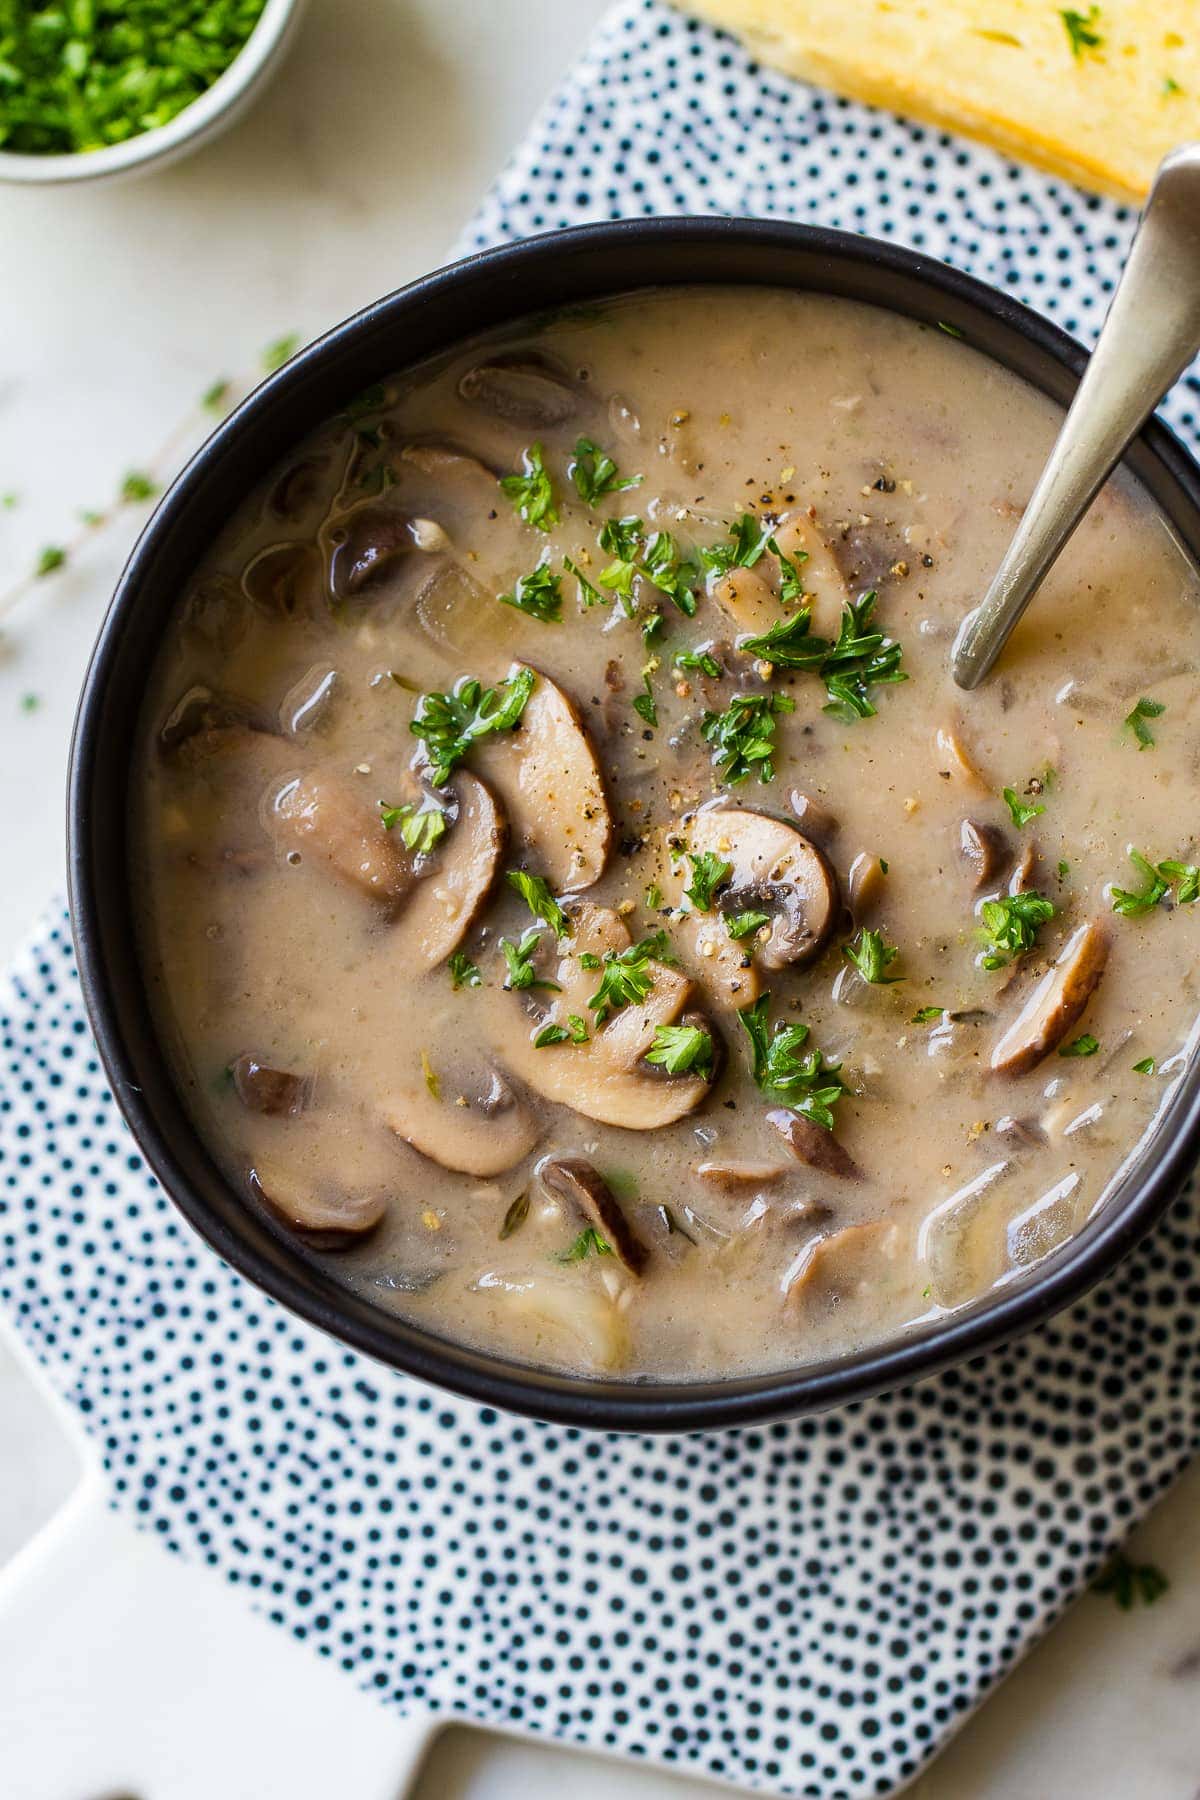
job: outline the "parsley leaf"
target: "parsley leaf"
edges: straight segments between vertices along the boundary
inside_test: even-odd
[[[532,669],[522,666],[497,688],[484,689],[476,678],[462,678],[450,693],[426,693],[421,696],[417,715],[410,723],[410,732],[423,742],[431,768],[430,778],[435,786],[444,786],[455,766],[466,757],[475,741],[494,732],[515,728],[534,689],[536,678]]]
[[[1145,884],[1141,890],[1127,890],[1114,886],[1111,890],[1113,911],[1125,916],[1141,916],[1150,912],[1168,895],[1171,881],[1137,849],[1129,849],[1128,858],[1143,877]]]
[[[1189,904],[1195,902],[1200,895],[1200,870],[1197,866],[1168,858],[1157,865],[1159,875],[1179,884],[1175,897],[1178,904]]]
[[[1132,1066],[1133,1071],[1142,1074],[1154,1074],[1156,1071],[1156,1064],[1154,1058],[1148,1056],[1136,1062]]]
[[[1154,747],[1156,741],[1149,727],[1144,721],[1160,717],[1166,710],[1165,704],[1146,698],[1139,698],[1135,705],[1123,721],[1123,727],[1132,732],[1137,741],[1139,750],[1143,750]]]
[[[693,587],[698,573],[689,559],[683,558],[670,532],[658,531],[645,547],[641,570],[651,584],[670,598],[679,610],[689,617],[695,614],[698,602]]]
[[[991,970],[1003,967],[1011,960],[1032,948],[1041,925],[1055,916],[1056,908],[1052,902],[1034,890],[983,902],[981,913],[983,929],[981,934],[985,947],[982,963],[984,968]]]
[[[727,574],[732,567],[751,567],[762,557],[770,539],[770,529],[763,527],[753,515],[744,512],[727,529],[727,541],[700,550],[701,563],[708,572],[719,575]]]
[[[558,938],[567,937],[572,931],[571,921],[551,891],[545,879],[522,870],[511,870],[506,873],[506,881],[523,899],[536,920],[543,922],[553,930]]]
[[[673,666],[680,669],[699,670],[711,679],[719,679],[722,673],[722,667],[716,656],[706,651],[691,652],[687,651],[678,651],[673,658]]]
[[[569,557],[564,557],[564,567],[576,580],[578,587],[578,596],[584,609],[588,611],[592,606],[608,604],[607,597],[589,580]]]
[[[1098,1040],[1091,1033],[1083,1033],[1069,1044],[1060,1046],[1058,1053],[1061,1057],[1078,1058],[1085,1058],[1090,1057],[1097,1053],[1100,1047]]]
[[[774,536],[768,539],[767,548],[779,563],[781,579],[780,598],[785,605],[802,600],[805,594],[799,566],[808,559],[809,553],[799,549],[794,556],[789,556],[782,551]]]
[[[535,442],[523,452],[523,473],[506,475],[500,479],[501,489],[509,498],[521,518],[536,529],[547,532],[558,523],[558,513],[552,483],[544,462],[542,445]]]
[[[596,1015],[597,1024],[603,1023],[611,1011],[644,999],[654,986],[654,979],[648,965],[651,959],[669,963],[674,961],[667,932],[661,928],[645,938],[618,953],[605,951],[602,961],[602,977],[596,992],[587,1000],[587,1005]]]
[[[903,979],[901,975],[890,975],[885,971],[899,955],[898,947],[886,943],[881,932],[864,928],[859,931],[857,944],[843,946],[843,953],[849,962],[854,966],[865,981],[871,984],[888,985]]]
[[[921,1007],[911,1016],[910,1024],[926,1024],[941,1020],[945,1009],[933,1004]]]
[[[535,927],[527,930],[516,946],[508,939],[500,938],[500,948],[506,960],[508,975],[504,984],[506,990],[523,990],[538,989],[554,991],[561,991],[557,983],[538,978],[532,960],[541,942],[541,931]]]
[[[587,1227],[579,1235],[567,1251],[559,1254],[555,1259],[561,1263],[568,1264],[585,1260],[593,1252],[599,1256],[609,1256],[613,1254],[611,1247],[601,1234],[593,1227]]]
[[[481,970],[463,951],[455,951],[448,960],[448,968],[455,991],[465,987],[477,988],[483,985]]]
[[[1104,44],[1104,38],[1094,29],[1100,18],[1100,5],[1092,4],[1086,14],[1074,9],[1061,10],[1059,15],[1063,22],[1068,38],[1072,56],[1078,61],[1088,49],[1096,50]]]
[[[878,595],[870,589],[857,600],[849,602],[843,611],[838,640],[821,664],[820,673],[825,682],[829,700],[823,710],[846,721],[874,716],[877,711],[870,698],[871,687],[905,681],[909,678],[900,668],[902,653],[901,645],[868,628]]]
[[[1013,787],[1005,787],[1002,791],[1004,800],[1008,807],[1014,826],[1021,828],[1046,811],[1044,804],[1037,803],[1026,805]]]
[[[561,622],[562,608],[561,577],[546,564],[541,562],[531,572],[518,578],[512,592],[499,595],[500,601],[542,622]]]
[[[757,933],[762,927],[770,922],[771,915],[766,912],[750,910],[742,912],[724,915],[724,921],[728,935],[736,941]]]
[[[568,465],[568,472],[581,498],[589,505],[593,505],[606,494],[630,489],[640,484],[643,478],[640,474],[620,479],[614,460],[588,437],[582,436],[576,440],[574,460]]]
[[[159,484],[153,477],[139,470],[131,470],[123,478],[120,490],[120,498],[122,502],[132,504],[145,501],[157,495],[160,490]]]
[[[533,1048],[539,1048],[548,1047],[568,1041],[569,1033],[565,1027],[550,1023],[541,1028],[533,1038]]]
[[[692,1071],[699,1075],[706,1075],[711,1072],[713,1064],[713,1041],[709,1032],[698,1026],[684,1024],[657,1026],[652,1046],[646,1054],[646,1062],[664,1067],[669,1075],[677,1075]]]
[[[727,881],[732,872],[733,865],[711,852],[704,852],[698,856],[688,853],[687,859],[692,865],[692,882],[683,892],[697,911],[705,912],[711,910],[715,890]]]
[[[637,559],[640,549],[643,529],[641,519],[632,515],[614,520],[607,520],[601,529],[599,541],[601,549],[613,559],[598,577],[599,584],[620,596],[627,614],[632,614],[633,583],[638,572]]]
[[[63,547],[56,545],[46,545],[39,553],[34,570],[35,575],[40,578],[48,575],[63,566],[67,559],[67,552]]]
[[[644,691],[634,696],[631,702],[634,709],[648,726],[657,728],[658,722],[657,708],[648,672],[644,676]]]
[[[432,852],[448,829],[446,814],[436,803],[426,801],[418,808],[412,802],[395,808],[380,800],[381,822],[385,830],[391,831],[398,823],[405,848],[426,856]]]
[[[780,620],[761,635],[741,639],[737,645],[741,651],[783,668],[820,670],[832,648],[828,640],[810,633],[811,610],[803,606],[795,613]]]
[[[833,1108],[846,1090],[839,1074],[840,1064],[826,1062],[822,1052],[814,1047],[801,1055],[810,1034],[807,1025],[776,1023],[773,1035],[767,1035],[771,996],[765,991],[752,1006],[744,1008],[737,1014],[752,1043],[754,1080],[764,1093],[779,1098],[793,1110],[826,1129],[833,1129]]]
[[[730,785],[736,785],[756,773],[760,782],[767,783],[774,777],[773,748],[776,715],[795,711],[795,702],[788,695],[772,694],[736,695],[723,713],[705,712],[701,725],[702,736],[714,749],[714,764],[723,779]]]

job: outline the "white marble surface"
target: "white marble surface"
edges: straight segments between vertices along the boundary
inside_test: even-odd
[[[227,137],[178,168],[130,185],[37,195],[0,187],[0,495],[15,491],[20,504],[0,511],[0,590],[25,569],[41,545],[70,535],[79,509],[105,504],[125,470],[143,464],[216,376],[252,370],[262,344],[292,329],[309,336],[367,300],[442,260],[465,217],[602,9],[589,0],[312,0],[296,53],[261,106]],[[1108,1599],[1086,1596],[975,1718],[914,1791],[929,1800],[1196,1800],[1200,1785],[1200,1472],[1194,1469],[1136,1538],[1137,1551],[1167,1569],[1172,1589],[1152,1611],[1122,1615]],[[74,697],[112,581],[139,521],[129,510],[57,576],[38,585],[9,616],[0,649],[0,954],[4,959],[62,881],[62,787]],[[424,1800],[501,1800],[567,1789],[580,1799],[615,1792],[612,1767],[464,1733],[443,1737],[417,1789]],[[66,1492],[71,1465],[27,1381],[0,1353],[0,1560]],[[622,1794],[675,1800],[713,1790],[640,1772],[620,1781]]]

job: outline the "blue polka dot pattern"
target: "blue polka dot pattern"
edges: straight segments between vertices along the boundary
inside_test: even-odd
[[[252,1290],[192,1236],[142,1165],[100,1072],[83,1015],[66,925],[56,918],[20,958],[0,1018],[0,1297],[94,1436],[119,1505],[172,1550],[209,1565],[275,1621],[395,1707],[422,1703],[722,1776],[769,1792],[842,1800],[883,1793],[910,1775],[1049,1622],[1200,1444],[1200,1217],[1189,1193],[1114,1278],[1051,1326],[1013,1347],[892,1397],[807,1421],[679,1440],[604,1438],[518,1421],[433,1392],[342,1350]],[[619,7],[486,204],[472,241],[485,242],[611,213],[693,210],[772,212],[895,236],[991,277],[1086,333],[1096,325],[1132,225],[1124,212],[953,141],[760,74],[732,43],[651,3]],[[1189,393],[1175,390],[1174,421],[1190,432]]]

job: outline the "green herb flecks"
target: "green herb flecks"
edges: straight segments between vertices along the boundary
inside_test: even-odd
[[[911,1017],[910,1022],[915,1025],[922,1025],[937,1022],[943,1018],[945,1010],[942,1006],[930,1004],[919,1008]]]
[[[780,600],[785,605],[800,602],[804,597],[805,592],[799,566],[808,560],[809,553],[802,549],[789,556],[781,548],[774,536],[768,539],[767,548],[776,559],[780,568]]]
[[[1167,1575],[1153,1563],[1135,1564],[1124,1551],[1117,1551],[1092,1583],[1094,1592],[1110,1595],[1122,1611],[1131,1611],[1138,1602],[1148,1606],[1152,1605],[1168,1591],[1170,1585]]]
[[[578,493],[586,504],[593,505],[607,494],[630,489],[640,484],[644,478],[639,474],[622,479],[613,458],[585,435],[576,440],[574,459],[568,464],[568,473]]]
[[[694,587],[699,574],[695,565],[682,555],[670,533],[659,530],[647,544],[642,558],[641,571],[653,586],[667,595],[681,612],[690,617],[695,614],[698,605]]]
[[[45,577],[62,567],[67,560],[67,551],[60,545],[47,545],[39,552],[34,568],[35,575],[39,578]]]
[[[1060,1047],[1058,1053],[1061,1057],[1074,1058],[1087,1058],[1096,1054],[1100,1048],[1099,1041],[1091,1033],[1084,1033],[1070,1043]]]
[[[515,728],[536,685],[534,671],[523,666],[497,688],[484,688],[476,678],[462,678],[450,693],[426,693],[421,696],[417,716],[411,721],[410,732],[424,743],[430,766],[430,778],[435,786],[443,786],[458,763],[464,759],[477,741],[490,734]]]
[[[677,651],[673,659],[673,666],[682,670],[696,670],[715,680],[720,678],[723,671],[720,663],[715,655],[707,651]]]
[[[453,987],[456,991],[465,987],[476,988],[483,986],[483,980],[480,968],[462,951],[454,951],[450,957],[447,965]]]
[[[1003,798],[1009,810],[1014,826],[1021,828],[1046,811],[1044,804],[1037,802],[1030,804],[1025,803],[1013,787],[1005,787],[1002,791]]]
[[[755,774],[762,784],[774,779],[775,769],[773,758],[776,715],[795,711],[795,701],[785,694],[772,694],[736,695],[723,713],[705,712],[701,726],[702,735],[712,747],[714,764],[723,781],[730,786],[737,785]]]
[[[864,981],[873,985],[890,985],[904,978],[900,975],[887,974],[887,970],[900,954],[898,946],[887,944],[881,931],[862,928],[853,944],[843,946],[843,954],[856,969]]]
[[[984,943],[982,966],[990,970],[1001,968],[1033,947],[1040,927],[1055,916],[1056,909],[1053,902],[1033,890],[984,902],[981,909],[982,928],[980,935]]]
[[[293,357],[300,346],[300,337],[298,333],[292,332],[279,337],[266,346],[261,353],[261,365],[265,372],[272,373],[281,368]]]
[[[516,945],[506,938],[500,938],[499,945],[506,962],[508,972],[504,985],[506,990],[536,990],[561,991],[557,983],[538,977],[533,960],[541,941],[542,933],[537,927],[527,930]]]
[[[507,1209],[498,1234],[500,1240],[504,1241],[515,1233],[527,1220],[530,1208],[529,1190],[525,1189],[514,1198]]]
[[[686,897],[696,911],[705,912],[711,910],[716,890],[727,881],[732,872],[733,865],[712,852],[703,852],[698,856],[688,853],[687,859],[692,865],[691,884],[683,890]]]
[[[424,1082],[429,1093],[434,1100],[440,1102],[441,1098],[441,1091],[440,1080],[430,1061],[429,1056],[423,1048],[420,1052],[420,1060]]]
[[[1059,15],[1066,31],[1072,56],[1077,60],[1082,59],[1087,51],[1101,49],[1105,40],[1095,28],[1101,17],[1101,7],[1093,3],[1086,14],[1074,9],[1061,10]]]
[[[1179,905],[1193,904],[1200,896],[1200,867],[1175,859],[1166,859],[1153,865],[1144,854],[1136,849],[1129,849],[1128,858],[1144,879],[1140,890],[1126,890],[1116,886],[1111,887],[1112,908],[1115,912],[1128,917],[1142,916],[1154,910],[1175,887],[1174,900]]]
[[[552,570],[548,564],[541,563],[527,574],[518,578],[512,592],[498,595],[500,602],[508,605],[541,622],[561,623],[562,612],[561,576]]]
[[[578,597],[581,605],[585,612],[594,606],[608,604],[608,598],[583,573],[571,558],[564,557],[564,567],[574,578],[577,584]]]
[[[1132,710],[1127,714],[1123,721],[1123,728],[1131,732],[1136,740],[1140,751],[1154,747],[1156,741],[1146,721],[1160,717],[1166,710],[1165,704],[1144,697],[1139,698]]]
[[[771,914],[761,911],[750,910],[742,912],[723,915],[728,936],[737,941],[755,934],[764,926],[770,923]]]
[[[588,1227],[583,1230],[566,1251],[559,1254],[556,1258],[559,1263],[569,1264],[585,1260],[593,1253],[599,1256],[611,1256],[613,1251],[606,1239],[593,1227]]]
[[[120,499],[123,503],[132,504],[144,502],[156,496],[160,490],[159,484],[154,478],[142,471],[130,470],[123,478],[119,492]]]
[[[506,475],[500,479],[500,486],[522,519],[536,529],[547,532],[557,523],[559,517],[552,483],[544,462],[543,450],[540,443],[534,443],[523,451],[523,472]]]
[[[506,873],[507,883],[521,896],[536,920],[549,926],[559,939],[568,936],[572,930],[571,920],[552,893],[545,879],[522,870],[511,870]]]
[[[770,528],[764,526],[752,514],[741,514],[728,528],[726,541],[700,550],[701,563],[707,572],[718,576],[726,574],[734,567],[752,567],[764,554],[771,537]]]
[[[714,1051],[711,1034],[701,1026],[686,1025],[665,1025],[657,1027],[652,1045],[646,1056],[646,1061],[664,1068],[669,1075],[677,1075],[691,1072],[699,1076],[707,1076],[712,1071]]]
[[[550,1047],[568,1041],[569,1034],[566,1028],[550,1022],[535,1033],[532,1042],[535,1049]]]
[[[657,662],[653,661],[643,668],[643,691],[633,697],[631,703],[635,711],[647,726],[655,729],[658,724],[657,706],[651,681],[651,674],[658,667]]]
[[[754,1080],[762,1091],[823,1128],[833,1130],[833,1110],[845,1091],[839,1072],[840,1064],[827,1062],[819,1048],[804,1049],[811,1034],[804,1024],[787,1025],[777,1021],[773,1034],[767,1033],[771,996],[765,991],[752,1006],[741,1009],[738,1016],[751,1042]]]
[[[638,572],[638,557],[640,553],[643,529],[640,518],[630,515],[619,519],[606,521],[600,532],[600,548],[612,559],[598,577],[599,585],[618,595],[627,614],[632,616],[634,610],[633,589]]]
[[[780,620],[765,633],[740,640],[738,646],[741,651],[782,668],[820,671],[832,648],[828,640],[811,633],[811,609],[802,606],[798,611]]]
[[[1133,1072],[1148,1075],[1156,1074],[1156,1063],[1154,1058],[1149,1056],[1139,1060],[1132,1065]]]
[[[871,699],[871,688],[902,682],[909,678],[900,666],[903,654],[901,646],[869,626],[877,599],[876,591],[870,590],[844,608],[837,642],[821,664],[820,672],[830,698],[823,710],[846,721],[875,716],[876,709]]]
[[[667,932],[660,929],[620,952],[605,951],[601,961],[602,975],[597,991],[587,1000],[588,1008],[596,1014],[596,1024],[602,1024],[611,1012],[644,999],[654,986],[654,977],[649,963],[653,960],[669,963],[674,961]],[[581,957],[581,964],[588,966]]]
[[[398,825],[406,848],[416,853],[426,855],[432,852],[448,829],[446,813],[435,803],[427,800],[418,808],[413,802],[396,807],[380,801],[381,822],[385,830],[391,831]]]

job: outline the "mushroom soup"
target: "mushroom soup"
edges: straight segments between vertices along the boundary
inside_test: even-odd
[[[149,693],[135,812],[144,963],[168,1053],[197,1124],[244,1201],[328,1259],[354,1288],[437,1332],[558,1369],[688,1378],[780,1368],[846,1351],[1010,1281],[1077,1230],[1099,1205],[1179,1074],[1196,1015],[1195,717],[1199,695],[1194,574],[1161,519],[1127,479],[1109,484],[983,689],[961,695],[947,674],[953,632],[999,560],[1057,426],[1053,406],[952,336],[851,302],[766,290],[711,288],[639,295],[509,330],[362,394],[250,495],[182,599]]]

